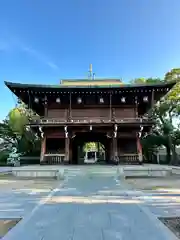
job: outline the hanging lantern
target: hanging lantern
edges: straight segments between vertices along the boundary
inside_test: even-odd
[[[39,99],[36,97],[35,96],[34,101],[35,103],[39,103]]]
[[[81,104],[82,103],[82,99],[80,97],[78,98],[77,99],[78,104]]]
[[[125,103],[126,101],[125,97],[122,97],[121,100],[121,102]]]
[[[101,97],[99,100],[100,103],[104,103],[104,99]]]
[[[148,102],[148,97],[146,96],[144,96],[143,99],[144,102]]]
[[[61,101],[62,100],[58,97],[57,99],[56,97],[56,103],[60,103]]]

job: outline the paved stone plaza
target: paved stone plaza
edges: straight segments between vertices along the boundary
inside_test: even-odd
[[[21,239],[32,240],[47,240],[51,239],[76,240],[86,239],[101,240],[116,240],[114,239],[123,240],[142,240],[164,240],[172,240],[177,239],[156,217],[143,202],[143,193],[140,191],[129,191],[124,183],[115,179],[114,176],[93,174],[80,175],[72,176],[64,180],[63,188],[59,182],[59,187],[54,188],[54,190],[48,193],[46,191],[47,198],[43,198],[40,204],[36,205],[34,209],[31,206],[32,211],[27,210],[22,221],[15,226],[3,239],[6,240],[17,240]],[[28,204],[28,200],[23,204]]]
[[[15,179],[15,178],[8,175],[4,175],[6,176],[0,176],[0,219],[7,218],[22,218],[26,216],[31,213],[38,203],[42,200],[50,193],[52,189],[54,189],[59,182],[55,181],[45,180],[33,180],[23,179],[25,180]]]

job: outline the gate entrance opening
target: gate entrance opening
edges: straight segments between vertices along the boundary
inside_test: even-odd
[[[72,163],[75,164],[106,164],[108,163],[108,159],[110,159],[109,150],[109,140],[104,133],[94,132],[85,132],[81,133],[76,133],[76,135],[72,140]]]

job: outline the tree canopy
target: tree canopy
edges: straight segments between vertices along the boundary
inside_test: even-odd
[[[164,80],[158,79],[154,81],[176,81],[175,86],[171,89],[169,93],[162,98],[159,102],[157,102],[151,111],[151,115],[154,120],[154,126],[151,131],[142,141],[143,148],[147,158],[152,155],[152,150],[156,151],[157,147],[164,146],[167,152],[167,162],[174,164],[178,164],[179,160],[176,152],[176,148],[180,143],[180,132],[179,128],[180,124],[180,83],[179,78],[180,80],[180,69],[176,68],[165,74]],[[149,79],[142,80],[146,82]],[[148,151],[151,153],[148,155]]]
[[[40,141],[38,137],[27,125],[28,124],[30,119],[35,115],[32,111],[27,108],[26,105],[21,103],[9,112],[5,120],[1,123],[0,124],[0,138],[2,142],[2,144],[1,148],[6,152],[11,151],[12,147],[16,147],[18,151],[19,152],[25,155],[30,154],[34,152],[38,152],[40,149]]]

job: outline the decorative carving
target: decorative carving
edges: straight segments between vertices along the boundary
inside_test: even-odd
[[[141,124],[140,127],[140,131],[138,133],[138,137],[141,138],[142,134],[142,132],[144,128]]]
[[[76,138],[76,134],[73,134],[71,138],[72,140],[75,136]]]
[[[48,104],[48,100],[46,95],[44,99],[44,104],[47,105]]]
[[[41,138],[45,137],[44,136],[44,133],[41,126],[40,128],[39,126],[40,135],[41,133]]]
[[[112,138],[112,135],[109,135],[108,133],[106,134],[107,138]]]
[[[114,138],[118,137],[117,136],[117,131],[118,127],[116,123],[114,126]]]
[[[64,127],[65,134],[65,138],[68,138],[68,133],[67,126]]]

